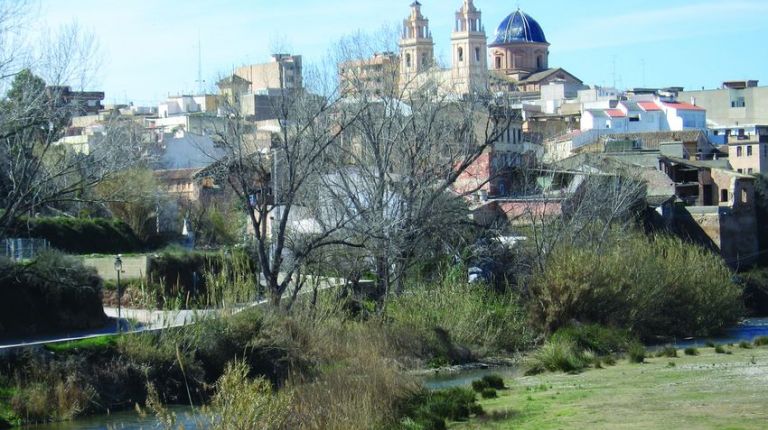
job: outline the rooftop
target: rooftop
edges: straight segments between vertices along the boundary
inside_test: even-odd
[[[503,45],[515,43],[548,43],[541,27],[537,21],[519,9],[503,19],[496,32],[495,39],[489,46],[493,47]]]

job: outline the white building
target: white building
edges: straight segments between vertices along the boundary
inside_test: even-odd
[[[581,125],[581,131],[598,130],[605,130],[614,133],[634,133],[697,130],[706,130],[706,110],[698,106],[658,97],[651,101],[635,101],[605,102],[614,107],[602,108],[587,108],[582,112]]]
[[[159,104],[158,109],[158,116],[161,118],[167,118],[172,116],[199,113],[211,113],[215,114],[217,112],[218,104],[215,96],[209,95],[201,95],[197,96],[185,95],[170,97],[164,102]]]

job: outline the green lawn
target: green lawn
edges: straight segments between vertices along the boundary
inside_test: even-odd
[[[116,344],[116,340],[114,336],[99,336],[81,340],[59,343],[49,344],[45,345],[46,349],[52,352],[60,353],[87,350],[99,350],[108,348]]]
[[[679,358],[649,358],[645,364],[630,364],[624,361],[613,367],[591,370],[576,375],[547,374],[506,381],[510,390],[499,391],[499,398],[480,401],[487,412],[487,417],[474,419],[467,423],[454,423],[450,429],[732,429],[768,429],[768,348],[746,349],[728,348],[732,355],[716,354],[713,348],[701,348],[699,356],[684,356],[681,350]]]

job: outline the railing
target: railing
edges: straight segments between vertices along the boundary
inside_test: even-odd
[[[5,257],[15,261],[31,260],[41,253],[49,249],[50,249],[50,244],[47,240],[39,239],[26,239],[13,238],[9,239],[0,240],[0,249]]]

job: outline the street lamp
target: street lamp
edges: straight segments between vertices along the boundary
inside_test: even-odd
[[[117,331],[120,332],[121,330],[121,286],[120,282],[121,280],[122,264],[122,260],[121,255],[118,254],[115,259],[114,266],[117,276],[117,292],[118,308]]]

